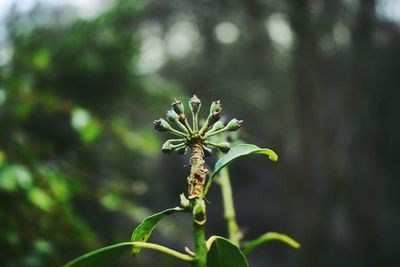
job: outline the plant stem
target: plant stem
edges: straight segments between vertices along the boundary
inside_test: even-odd
[[[178,136],[185,137],[185,139],[187,135],[175,129],[171,128],[169,131],[170,133],[175,135]]]
[[[207,132],[204,137],[205,138],[221,133],[227,131],[227,130],[224,126],[224,128],[211,132]]]
[[[227,223],[228,230],[229,236],[229,240],[234,244],[239,247],[240,245],[240,240],[242,237],[240,230],[236,221],[236,216],[234,206],[234,202],[232,194],[232,189],[229,175],[228,170],[225,166],[220,172],[218,182],[221,188],[224,208],[224,216]]]
[[[190,174],[188,178],[188,195],[189,199],[201,198],[202,200],[204,197],[204,188],[206,177],[209,171],[205,167],[204,155],[204,151],[202,145],[202,141],[198,140],[193,144],[191,146],[192,154],[190,160],[191,170]]]
[[[203,223],[197,221],[196,217],[200,215],[201,216],[205,216],[205,209],[203,209],[202,214],[197,214],[195,213],[199,211],[196,208],[197,203],[196,202],[201,201],[204,203],[204,200],[200,199],[195,199],[195,205],[193,209],[193,234],[195,250],[195,266],[200,267],[207,267],[207,247],[205,237],[205,220],[203,220]]]
[[[190,256],[171,249],[160,245],[151,243],[143,242],[128,242],[131,243],[133,246],[146,249],[150,249],[159,251],[167,254],[177,258],[184,261],[188,261],[190,262],[194,260],[194,258]]]
[[[198,130],[198,113],[193,113],[192,111],[193,123],[193,128],[194,132],[196,132],[197,134]]]
[[[167,141],[174,142],[183,142],[187,139],[183,138],[180,138],[182,139],[170,139]]]
[[[190,134],[186,127],[178,120],[177,122],[176,120],[176,124],[187,134]]]
[[[195,250],[195,267],[207,267],[207,247],[205,237],[206,209],[204,198],[204,189],[205,181],[208,171],[205,167],[204,154],[202,146],[202,141],[199,139],[194,142],[191,146],[192,154],[190,159],[191,171],[188,180],[188,196],[191,201],[191,205],[193,218],[193,235]]]
[[[187,119],[185,118],[183,122],[184,127],[185,127],[190,135],[194,134],[193,133],[193,132],[189,124]]]
[[[208,127],[208,122],[211,116],[211,113],[207,118],[203,125],[202,126],[199,132],[200,135],[203,135],[207,129]]]

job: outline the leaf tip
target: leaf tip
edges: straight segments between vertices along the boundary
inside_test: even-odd
[[[296,249],[299,249],[301,247],[300,243],[295,240],[289,236],[287,235],[276,233],[270,233],[272,239],[276,239],[281,241],[292,247]]]
[[[296,249],[300,249],[301,248],[301,244],[294,240],[290,240],[293,242],[289,243],[292,247]]]
[[[274,162],[278,161],[278,155],[277,154],[273,152],[273,154],[272,152],[269,156],[269,159],[272,161],[276,161]]]
[[[265,148],[266,149],[261,149],[258,153],[267,155],[268,157],[271,161],[276,161],[274,162],[278,161],[278,156],[273,150]]]

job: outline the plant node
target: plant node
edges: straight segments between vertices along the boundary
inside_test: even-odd
[[[162,151],[167,154],[171,154],[175,151],[178,154],[185,154],[189,147],[191,151],[191,155],[190,159],[191,171],[188,179],[188,199],[200,198],[204,198],[204,187],[208,171],[205,167],[204,157],[211,155],[213,147],[224,153],[229,152],[231,145],[227,142],[214,143],[208,140],[210,137],[227,131],[235,131],[239,129],[242,122],[241,120],[233,119],[225,125],[219,120],[221,116],[222,106],[220,100],[212,102],[210,107],[208,116],[200,130],[198,124],[198,116],[201,105],[201,100],[195,95],[189,100],[189,107],[192,114],[193,122],[193,129],[189,125],[182,101],[175,99],[171,106],[172,107],[166,114],[167,120],[180,128],[181,131],[173,128],[165,119],[154,120],[155,129],[162,132],[167,132],[184,138],[178,139],[174,139],[168,140],[163,144]]]

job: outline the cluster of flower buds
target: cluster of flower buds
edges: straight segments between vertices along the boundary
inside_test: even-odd
[[[201,128],[199,129],[198,116],[201,106],[201,100],[195,95],[188,101],[192,116],[192,127],[190,126],[184,111],[184,106],[182,102],[176,99],[172,104],[172,108],[166,112],[167,121],[161,118],[153,122],[155,129],[161,132],[168,132],[181,138],[178,139],[170,139],[165,142],[162,147],[162,151],[167,154],[171,154],[175,151],[179,154],[185,154],[187,148],[192,146],[195,144],[200,144],[202,145],[205,156],[211,155],[213,147],[218,148],[221,152],[226,153],[230,150],[230,144],[227,142],[222,142],[216,143],[208,140],[210,137],[228,131],[235,131],[239,129],[243,121],[241,120],[233,119],[225,125],[220,121],[222,106],[219,100],[212,102],[208,116]],[[173,128],[171,125],[177,126],[177,129]]]

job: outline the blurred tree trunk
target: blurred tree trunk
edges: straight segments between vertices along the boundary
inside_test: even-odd
[[[299,208],[303,215],[297,217],[304,220],[299,222],[304,232],[302,238],[305,247],[304,252],[306,254],[313,250],[314,237],[318,223],[316,213],[318,202],[311,199],[315,197],[315,180],[312,169],[315,147],[318,142],[318,131],[319,127],[317,117],[318,112],[317,77],[315,74],[315,61],[316,57],[315,53],[316,45],[315,37],[312,32],[312,28],[310,24],[310,18],[308,10],[309,4],[309,0],[300,0],[293,3],[291,19],[293,28],[296,35],[297,41],[294,58],[295,77],[297,105],[297,116],[299,136],[298,145],[299,148],[297,157],[298,161],[296,171],[298,174],[299,184],[304,195]],[[302,266],[309,266],[308,262],[309,256],[303,254],[302,261]],[[308,213],[305,216],[304,212]]]
[[[295,83],[295,97],[297,100],[297,114],[298,128],[298,153],[296,157],[298,161],[295,172],[297,181],[296,182],[300,189],[298,189],[303,195],[299,202],[297,220],[302,231],[302,235],[300,239],[303,245],[300,262],[302,266],[312,266],[320,262],[319,243],[322,224],[321,207],[319,192],[321,192],[319,182],[324,155],[320,152],[323,152],[324,138],[321,119],[321,87],[320,62],[318,52],[318,38],[312,22],[312,14],[310,14],[310,0],[299,0],[292,2],[291,9],[291,24],[296,36],[296,43],[293,66]]]
[[[374,197],[380,185],[376,179],[379,174],[374,175],[375,166],[374,157],[375,152],[373,140],[373,131],[368,130],[379,127],[374,123],[378,123],[379,118],[374,118],[376,115],[374,104],[377,100],[374,95],[375,86],[377,85],[375,79],[380,71],[374,61],[374,53],[373,34],[376,29],[375,0],[367,0],[361,1],[356,18],[353,33],[352,60],[353,78],[352,83],[353,87],[350,91],[348,102],[349,114],[353,126],[358,130],[354,132],[351,147],[351,155],[354,160],[355,165],[350,176],[352,182],[346,187],[352,191],[346,194],[348,197],[349,216],[353,226],[352,228],[358,249],[358,253],[364,256],[359,259],[359,264],[365,266],[385,266],[387,261],[381,256],[385,254],[382,250],[381,240],[378,235],[377,222],[380,212],[378,206],[378,201]]]

